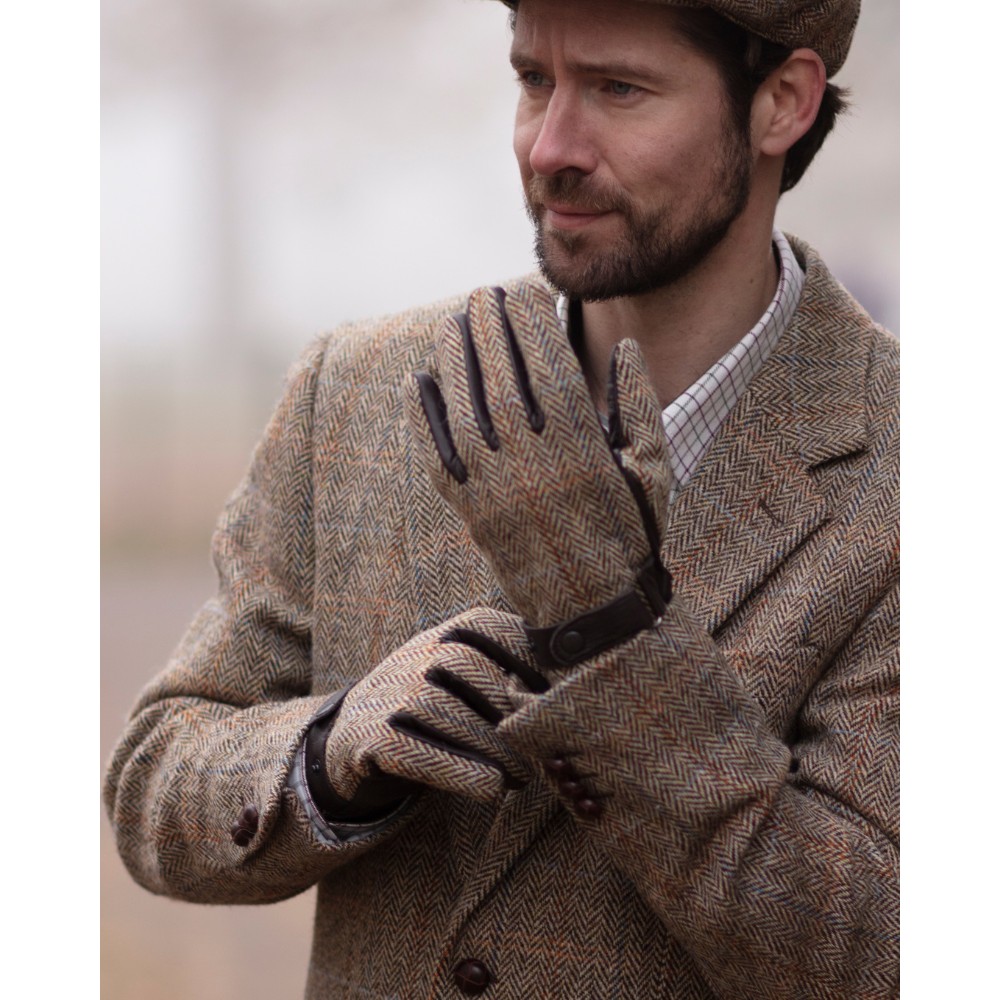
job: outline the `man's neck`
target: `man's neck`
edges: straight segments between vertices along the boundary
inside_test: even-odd
[[[738,342],[758,321],[775,294],[779,273],[772,250],[770,228],[759,227],[751,240],[736,227],[697,269],[673,285],[648,294],[583,305],[584,348],[586,375],[596,402],[601,406],[606,396],[606,382],[611,352],[615,343],[624,338],[635,339],[640,346],[661,405],[667,406]]]

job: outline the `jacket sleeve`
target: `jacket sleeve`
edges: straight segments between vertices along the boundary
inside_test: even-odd
[[[541,759],[563,757],[587,789],[588,803],[576,801],[578,820],[602,846],[688,951],[719,998],[885,998],[898,991],[898,588],[894,585],[880,595],[813,689],[799,714],[797,734],[790,746],[772,734],[759,707],[712,640],[677,599],[669,606],[661,625],[588,662],[503,724],[513,744]]]
[[[285,898],[309,887],[330,869],[379,842],[384,833],[353,842],[323,835],[287,779],[307,728],[330,692],[312,692],[311,648],[314,565],[312,443],[314,399],[324,356],[324,341],[315,343],[291,371],[284,395],[255,454],[245,481],[227,504],[212,542],[220,594],[200,611],[165,671],[143,691],[108,767],[103,794],[121,855],[132,876],[150,891],[189,900],[212,903],[259,903]]]

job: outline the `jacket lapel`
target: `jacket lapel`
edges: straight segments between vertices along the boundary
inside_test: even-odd
[[[807,274],[800,304],[788,329],[725,423],[691,481],[680,490],[671,513],[663,558],[674,574],[676,587],[689,609],[711,634],[716,634],[742,602],[763,580],[830,516],[827,501],[817,489],[811,469],[865,448],[867,440],[864,387],[868,358],[856,329],[868,327],[871,321],[830,274],[814,251],[793,239],[792,245]]]
[[[544,778],[538,776],[522,789],[507,794],[495,815],[487,835],[479,848],[473,869],[463,886],[451,916],[446,937],[449,949],[453,940],[460,932],[466,920],[487,895],[503,878],[512,866],[527,850],[562,805]]]

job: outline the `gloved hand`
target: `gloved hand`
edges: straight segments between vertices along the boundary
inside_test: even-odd
[[[637,344],[625,339],[613,352],[608,390],[609,433],[602,429],[577,358],[559,323],[551,297],[533,285],[506,293],[501,289],[480,289],[471,296],[467,312],[443,320],[436,332],[436,373],[418,372],[407,390],[408,417],[426,469],[443,498],[463,519],[515,610],[524,617],[538,662],[547,667],[568,666],[617,645],[656,622],[670,597],[670,578],[659,553],[672,477],[660,411]]]
[[[310,774],[310,790],[329,819],[368,820],[387,814],[395,804],[424,786],[486,802],[500,797],[506,789],[519,787],[531,777],[531,769],[497,736],[496,727],[513,709],[507,694],[509,671],[514,670],[529,690],[544,690],[546,682],[522,660],[530,658],[520,620],[494,609],[476,608],[415,637],[386,658],[348,692],[327,731],[311,734],[307,743],[307,766],[311,769],[322,759],[325,782]]]

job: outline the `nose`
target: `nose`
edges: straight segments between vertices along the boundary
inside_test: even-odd
[[[596,149],[590,135],[585,110],[577,94],[557,86],[543,109],[538,110],[534,117],[528,162],[534,174],[542,176],[553,176],[567,170],[574,170],[589,174],[595,170],[597,165]]]

